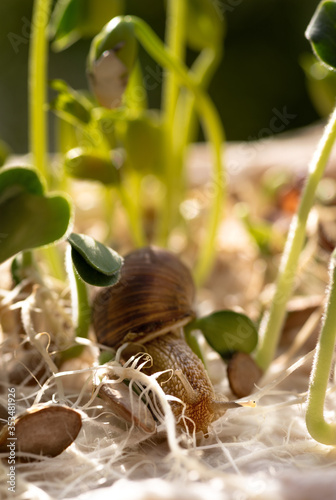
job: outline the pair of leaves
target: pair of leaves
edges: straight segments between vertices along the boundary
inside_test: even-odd
[[[4,167],[0,172],[0,264],[6,260],[21,251],[48,245],[62,238],[67,231],[71,220],[71,200],[64,194],[46,194],[41,180],[35,169],[26,167]]]
[[[258,334],[256,326],[246,315],[229,310],[221,310],[213,313],[207,316],[202,317],[195,320],[186,327],[187,333],[197,329],[202,331],[205,338],[211,347],[225,360],[229,358],[234,352],[238,351],[248,353],[253,351],[257,344],[258,338]]]
[[[64,194],[53,194],[47,195],[38,174],[33,168],[25,167],[4,167],[0,172],[0,263],[22,251],[48,245],[61,239],[68,230],[72,215],[71,200]],[[91,238],[87,236],[72,233],[68,238],[72,248],[72,258],[76,269],[81,278],[88,283],[98,286],[109,286],[115,284],[118,280],[123,260],[116,252]]]

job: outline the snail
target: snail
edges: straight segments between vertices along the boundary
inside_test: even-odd
[[[117,285],[103,289],[96,295],[93,305],[93,324],[98,341],[102,344],[116,349],[125,343],[129,343],[125,352],[130,356],[139,352],[147,352],[152,359],[152,365],[143,370],[148,376],[157,372],[172,369],[172,376],[162,375],[158,380],[164,392],[181,400],[185,406],[183,414],[186,419],[181,419],[183,407],[179,402],[171,402],[172,411],[180,425],[186,424],[190,432],[201,431],[207,435],[209,425],[229,408],[242,406],[217,395],[202,362],[194,353],[184,339],[182,328],[195,317],[193,306],[195,295],[195,288],[190,271],[174,253],[155,247],[146,247],[132,252],[125,257],[120,280]]]

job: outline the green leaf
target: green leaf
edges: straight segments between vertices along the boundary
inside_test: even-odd
[[[88,236],[81,234],[72,233],[68,238],[72,248],[72,259],[76,270],[82,279],[89,284],[96,286],[110,286],[116,284],[119,280],[121,267],[123,263],[123,259],[117,252]]]
[[[305,35],[310,42],[315,53],[320,60],[325,64],[333,68],[336,68],[336,1],[324,0],[318,6],[307,28]]]
[[[190,324],[189,328],[201,330],[210,346],[225,359],[230,356],[233,352],[238,351],[249,353],[253,351],[257,344],[258,336],[257,330],[255,325],[246,315],[229,310],[221,310],[213,313],[207,316],[197,319]]]
[[[129,73],[133,68],[137,55],[137,41],[135,36],[133,24],[123,16],[114,17],[114,18],[104,26],[100,33],[93,39],[90,49],[88,60],[88,68],[90,72],[95,64],[104,53],[111,50],[115,52],[120,60],[125,66]]]
[[[54,80],[50,82],[50,87],[54,90],[58,92],[58,94],[54,100],[50,103],[50,107],[55,113],[68,122],[76,126],[80,126],[87,125],[91,119],[91,113],[93,106],[89,100],[84,95],[68,86],[63,80]]]
[[[60,51],[67,48],[82,37],[93,37],[98,33],[108,20],[122,13],[124,9],[124,0],[58,0],[52,15],[49,27],[49,33],[53,39],[52,48],[56,51]]]
[[[0,202],[0,211],[1,215],[0,226],[0,233],[1,237],[0,246],[0,262],[3,262],[10,257],[23,250],[34,248],[47,245],[56,241],[63,237],[68,228],[71,217],[71,206],[69,200],[63,196],[57,195],[44,196],[32,194],[28,192],[21,192],[6,198]]]
[[[44,195],[44,188],[37,172],[33,168],[25,167],[4,167],[0,172],[0,263],[21,251],[50,244],[63,237],[67,230],[71,219],[71,203],[67,197],[59,195]]]
[[[38,195],[43,195],[44,191],[43,185],[36,170],[29,167],[3,167],[0,172],[0,204],[9,198],[24,191]]]
[[[81,148],[74,148],[65,155],[65,161],[64,166],[66,173],[72,177],[79,179],[92,180],[98,181],[106,185],[118,184],[120,180],[120,176],[119,171],[113,161],[94,153],[87,152]]]
[[[82,15],[81,14],[81,1],[75,0],[58,0],[52,15],[49,27],[49,33],[53,40],[52,48],[56,51],[62,51],[77,41],[80,37],[80,27]]]

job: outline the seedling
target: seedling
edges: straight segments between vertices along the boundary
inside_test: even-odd
[[[287,302],[292,292],[297,267],[305,236],[306,224],[310,210],[314,202],[317,186],[323,175],[332,148],[336,138],[336,107],[329,120],[311,163],[306,184],[303,192],[298,210],[293,219],[280,266],[275,292],[270,309],[264,317],[260,329],[260,344],[257,351],[256,361],[263,370],[267,369],[273,359],[284,320]],[[308,430],[315,439],[326,444],[335,445],[336,441],[334,425],[325,423],[323,416],[323,407],[335,341],[335,320],[334,316],[335,306],[335,253],[331,255],[330,272],[330,290],[328,294],[328,304],[316,353],[316,357],[311,377],[308,400],[308,408],[306,417]],[[336,19],[336,2],[327,0],[320,3],[307,29],[306,34],[311,43],[315,53],[322,63],[336,69],[335,45],[336,37],[335,23]]]
[[[52,274],[64,282],[64,270],[58,244],[66,247],[66,270],[71,284],[75,337],[87,337],[90,323],[90,307],[85,283],[103,287],[116,285],[124,261],[115,251],[85,235],[71,232],[76,207],[65,188],[68,177],[100,183],[109,219],[112,190],[119,196],[127,216],[134,246],[143,246],[148,243],[143,224],[142,201],[147,194],[143,188],[145,178],[155,177],[165,195],[155,201],[156,219],[153,241],[168,247],[171,233],[182,224],[178,210],[186,192],[186,176],[184,160],[188,144],[194,139],[198,120],[211,146],[213,158],[213,193],[204,241],[199,247],[194,275],[199,286],[211,270],[215,253],[217,229],[221,218],[226,185],[222,161],[224,133],[217,111],[206,90],[213,72],[221,57],[221,44],[225,33],[211,0],[168,2],[166,43],[162,42],[141,18],[122,15],[122,2],[114,3],[112,20],[110,10],[91,27],[87,13],[77,9],[81,3],[70,0],[58,3],[50,23],[50,0],[35,0],[30,62],[30,145],[33,167],[2,167],[0,173],[0,233],[4,238],[0,247],[0,263],[20,253],[13,263],[13,276],[19,280],[23,270],[32,267],[43,282],[35,257],[35,250],[47,246],[44,256]],[[305,237],[306,223],[336,135],[336,109],[332,115],[311,164],[297,213],[294,217],[282,258],[273,301],[260,326],[261,339],[254,356],[261,371],[267,370],[275,354]],[[57,95],[49,107],[60,117],[60,127],[70,127],[69,141],[59,146],[63,153],[63,171],[59,177],[49,169],[46,118],[47,31],[53,36],[53,45],[56,50],[64,50],[81,36],[95,34],[88,57],[87,72],[91,95],[72,89],[64,82],[57,80],[50,83]],[[186,328],[186,341],[202,356],[192,331],[200,330],[207,341],[229,365],[231,372],[237,371],[236,359],[244,359],[255,350],[258,339],[257,326],[245,315],[230,311],[219,311],[197,319]],[[323,405],[326,382],[331,360],[322,358],[327,350],[331,353],[334,342],[333,324],[335,257],[333,253],[329,302],[311,381],[307,425],[314,438],[328,444],[335,444],[335,430],[323,421]],[[320,59],[330,66],[336,67],[333,45],[336,37],[333,22],[336,18],[335,1],[322,1],[307,31],[307,35]],[[161,112],[149,110],[145,93],[136,100],[134,90],[143,87],[138,52],[138,43],[165,71]],[[269,245],[263,246],[264,239],[271,241],[270,227],[263,225],[252,227],[246,215],[246,223],[262,251],[267,252]],[[191,68],[184,63],[187,45],[200,52]],[[82,345],[64,350],[61,361],[81,355]],[[39,344],[39,340],[32,334],[31,341],[44,356],[49,355]],[[48,359],[48,365],[52,373],[56,373],[58,366]],[[86,1],[97,13],[94,2]],[[237,391],[246,391],[239,382]]]

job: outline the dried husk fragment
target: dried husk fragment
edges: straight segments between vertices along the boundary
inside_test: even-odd
[[[107,404],[115,415],[121,418],[130,424],[132,424],[148,433],[154,434],[156,427],[156,423],[149,409],[136,393],[131,393],[129,388],[126,384],[122,383],[103,383],[99,390],[99,395]]]

